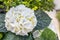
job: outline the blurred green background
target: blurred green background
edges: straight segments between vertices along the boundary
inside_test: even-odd
[[[0,9],[7,9],[4,11],[8,11],[12,6],[16,6],[22,4],[23,4],[28,7],[34,10],[40,9],[41,10],[45,10],[49,11],[53,9],[54,9],[54,5],[53,0],[0,0]]]

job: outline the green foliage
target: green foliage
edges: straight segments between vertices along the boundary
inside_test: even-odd
[[[51,19],[44,11],[38,10],[34,12],[36,13],[35,14],[37,18],[37,25],[34,30],[40,30],[45,28],[48,27],[51,21]]]
[[[41,9],[41,10],[45,10],[49,11],[53,9],[54,7],[54,5],[53,0],[4,0],[0,1],[4,3],[3,4],[6,6],[6,11],[8,11],[10,7],[20,5],[18,4],[23,4],[28,7],[34,10]]]
[[[3,38],[3,33],[0,32],[0,40]]]
[[[59,21],[60,21],[60,10],[58,13],[57,11],[57,16],[56,16]]]
[[[4,8],[4,6],[2,5],[0,5],[0,8]]]
[[[5,14],[4,13],[0,13],[0,32],[6,32],[7,31],[5,27],[5,21],[4,23],[5,18]]]
[[[0,1],[4,1],[2,0],[0,0]]]
[[[57,40],[56,34],[51,30],[51,29],[48,28],[44,29],[44,30],[41,35],[40,38],[42,40]]]
[[[57,40],[57,36],[56,35],[51,29],[47,28],[45,28],[40,37],[34,39],[32,35],[33,34],[29,34],[29,36],[24,36],[16,35],[10,32],[7,32],[3,38],[2,40]]]
[[[31,34],[28,35],[30,36],[24,36],[16,35],[10,32],[7,32],[2,40],[33,40],[33,38]]]

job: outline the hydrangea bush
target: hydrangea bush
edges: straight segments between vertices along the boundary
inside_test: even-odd
[[[1,6],[0,8],[2,7],[2,10],[4,7],[6,7],[6,10],[5,11],[7,11],[7,13],[0,13],[0,32],[2,33],[0,34],[0,40],[43,40],[44,37],[44,40],[50,40],[49,38],[51,37],[50,34],[54,34],[54,35],[52,35],[52,37],[51,40],[55,40],[55,37],[57,39],[57,37],[56,34],[52,30],[48,29],[47,27],[48,27],[52,19],[44,12],[46,10],[46,11],[52,11],[54,7],[54,3],[53,3],[53,0],[0,0],[0,2],[2,2],[2,4],[0,5]],[[47,34],[47,36],[45,37],[45,34]],[[46,27],[47,29],[45,29]],[[4,4],[4,5],[1,5]],[[49,30],[47,31],[47,30]],[[47,32],[49,32],[47,33]],[[49,36],[47,37],[47,36]],[[3,7],[2,6],[3,6]],[[45,30],[45,31],[44,31]],[[46,39],[45,39],[46,38]]]

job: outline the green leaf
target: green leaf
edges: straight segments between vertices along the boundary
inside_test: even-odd
[[[0,8],[4,8],[4,5],[0,5]]]
[[[41,40],[57,40],[57,36],[51,29],[47,28],[45,28],[40,37]]]
[[[2,0],[0,0],[0,1],[4,1]]]
[[[24,36],[16,35],[10,32],[7,32],[4,37],[3,40],[33,40],[33,38],[31,34],[28,35],[30,36]]]
[[[35,14],[37,18],[37,24],[34,30],[40,30],[45,28],[48,27],[51,21],[51,19],[44,11],[38,10],[35,12]]]
[[[0,33],[0,39],[2,39],[3,35],[3,33]]]
[[[51,29],[47,28],[45,28],[40,37],[35,38],[35,40],[58,40],[57,36]]]
[[[5,14],[1,13],[0,14],[0,32],[7,32],[6,28],[5,27],[5,21],[4,23],[5,18]]]

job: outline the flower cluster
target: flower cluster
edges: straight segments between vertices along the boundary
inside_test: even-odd
[[[12,32],[16,34],[16,35],[20,35],[25,36],[23,35],[28,35],[28,32],[31,32],[35,27],[37,23],[37,20],[35,14],[34,16],[34,11],[32,9],[28,8],[23,5],[19,5],[15,7],[13,7],[6,13],[5,20],[5,26],[7,29],[7,30]]]

